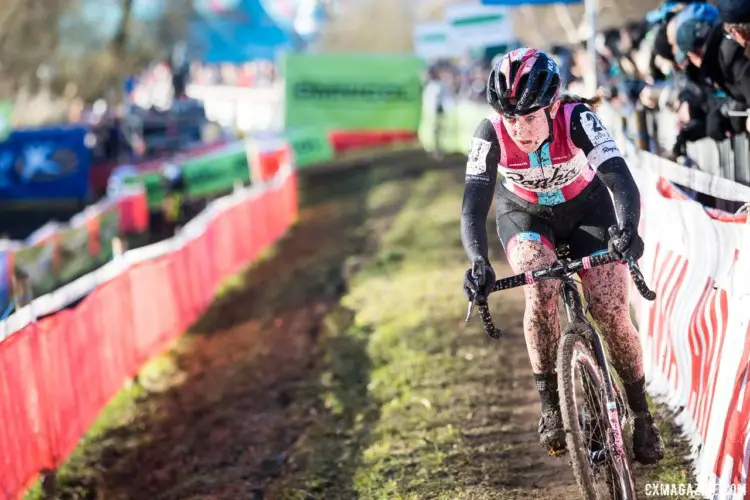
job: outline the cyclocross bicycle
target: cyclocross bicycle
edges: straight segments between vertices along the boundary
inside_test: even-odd
[[[607,498],[618,500],[636,499],[630,455],[624,441],[623,430],[630,421],[628,406],[624,394],[610,369],[600,336],[588,319],[573,275],[580,271],[624,260],[627,264],[634,282],[640,294],[648,300],[653,301],[656,294],[648,288],[636,261],[631,257],[619,258],[606,250],[575,260],[568,259],[569,246],[561,242],[556,249],[558,261],[547,267],[497,280],[491,292],[529,285],[542,280],[558,279],[562,281],[561,292],[568,323],[560,338],[557,359],[557,372],[561,411],[566,433],[567,450],[571,451],[571,461],[576,479],[584,498],[588,500]],[[495,340],[503,334],[493,323],[487,302],[470,301],[466,322],[470,320],[474,305],[478,308],[486,333]],[[615,228],[609,228],[612,235]]]

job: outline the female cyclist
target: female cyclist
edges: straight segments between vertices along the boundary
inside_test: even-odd
[[[467,296],[485,298],[496,277],[489,260],[485,223],[492,201],[499,169],[504,178],[498,189],[496,219],[498,234],[514,274],[552,264],[556,259],[555,242],[562,240],[569,244],[572,258],[579,258],[604,248],[639,258],[643,252],[643,243],[637,231],[640,214],[639,191],[617,146],[589,104],[597,104],[599,100],[559,95],[560,79],[558,67],[551,57],[539,50],[522,48],[510,52],[494,65],[488,80],[487,100],[496,112],[479,124],[473,137],[467,165],[461,227],[462,241],[472,266],[466,273],[464,287]],[[614,367],[623,381],[629,404],[634,413],[634,456],[641,464],[652,464],[664,457],[663,441],[648,409],[641,347],[637,331],[630,319],[628,303],[628,270],[622,263],[586,270],[581,275],[591,312],[606,337]],[[524,319],[524,332],[533,373],[541,399],[542,415],[539,425],[540,443],[551,452],[558,453],[565,450],[565,436],[559,405],[555,359],[560,332],[557,309],[560,283],[555,280],[524,287],[526,304]],[[607,228],[618,225],[619,234],[610,241]]]

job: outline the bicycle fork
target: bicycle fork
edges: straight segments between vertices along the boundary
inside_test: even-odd
[[[601,373],[604,387],[604,394],[609,426],[606,437],[607,449],[612,450],[620,457],[624,454],[622,431],[613,382],[609,366],[600,337],[586,319],[580,294],[573,279],[564,279],[562,285],[562,292],[568,323],[581,322],[587,325],[590,333],[589,342],[593,349],[593,352]]]

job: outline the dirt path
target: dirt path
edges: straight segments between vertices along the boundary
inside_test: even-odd
[[[536,431],[539,409],[522,334],[522,290],[510,291],[492,301],[493,312],[508,335],[499,342],[486,338],[476,321],[467,328],[462,320],[466,305],[459,291],[465,261],[458,234],[463,171],[460,165],[415,176],[396,162],[374,168],[335,174],[303,182],[304,204],[299,223],[268,258],[243,274],[178,345],[142,376],[143,387],[133,387],[116,400],[58,478],[60,498],[144,499],[433,498],[455,499],[578,498],[568,462],[547,457],[539,447]],[[662,467],[639,472],[641,477],[686,480],[683,461],[671,455]],[[509,272],[501,255],[493,256],[500,275]]]

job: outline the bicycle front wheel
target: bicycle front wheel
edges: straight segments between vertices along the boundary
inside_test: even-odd
[[[615,440],[623,441],[622,432],[618,424],[616,429],[610,424],[601,370],[586,338],[588,325],[571,324],[562,335],[557,364],[561,411],[566,433],[567,446],[571,455],[574,475],[585,500],[605,499],[626,500],[636,499],[635,490],[629,458],[623,444],[621,454],[616,451],[614,444]]]

